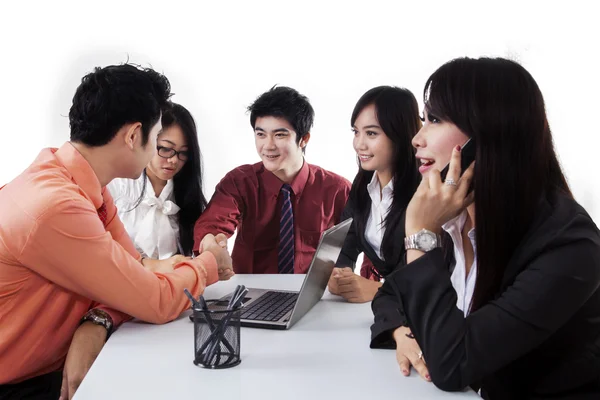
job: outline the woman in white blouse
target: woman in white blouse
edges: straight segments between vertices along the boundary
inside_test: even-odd
[[[193,228],[196,221],[205,208],[207,203],[202,188],[202,164],[195,122],[189,111],[179,104],[172,103],[162,116],[162,130],[157,139],[157,152],[138,180],[124,179],[115,179],[107,186],[113,196],[121,220],[139,252],[146,258],[165,259],[177,254],[192,256],[193,236]]]
[[[358,159],[359,169],[352,186],[342,219],[353,218],[353,222],[348,234],[329,285],[329,290],[351,302],[370,302],[381,285],[379,281],[393,271],[404,258],[405,253],[402,247],[397,245],[397,237],[404,237],[404,211],[420,181],[414,152],[410,142],[421,127],[417,100],[409,90],[390,86],[379,86],[368,91],[358,100],[351,117],[351,128],[354,136],[353,145]],[[362,252],[374,265],[361,269],[361,276],[354,273],[353,269],[358,256]]]

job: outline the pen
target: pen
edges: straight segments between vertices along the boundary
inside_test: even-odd
[[[204,314],[206,320],[212,333],[217,329],[211,317],[210,312],[208,312],[208,306],[203,296],[200,296],[199,301],[202,310],[206,311]],[[233,347],[226,338],[223,338],[222,341],[225,346],[232,354],[235,354],[235,351]],[[205,343],[198,351],[200,353],[212,342],[207,339]]]
[[[207,340],[210,344],[206,352],[205,363],[210,365],[218,350],[220,351],[219,342],[226,340],[224,336],[230,320],[234,313],[228,313],[223,319],[219,325],[211,334]],[[231,297],[228,305],[227,310],[234,310],[240,306],[244,297],[248,293],[248,289],[242,285],[238,285]]]
[[[196,300],[188,290],[187,288],[184,288],[184,292],[188,298],[189,298],[192,303],[192,307],[196,309],[197,309],[201,308],[201,304]]]

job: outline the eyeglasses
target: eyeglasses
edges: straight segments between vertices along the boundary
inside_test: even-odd
[[[161,146],[157,146],[158,155],[163,158],[168,159],[172,158],[173,156],[177,155],[177,158],[182,161],[187,161],[188,157],[188,152],[186,151],[176,151],[175,149]]]

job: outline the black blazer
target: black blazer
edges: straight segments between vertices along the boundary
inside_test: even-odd
[[[391,273],[397,266],[404,263],[406,253],[404,248],[403,241],[405,234],[405,215],[404,211],[394,213],[392,210],[388,215],[386,222],[386,230],[384,234],[385,241],[390,235],[403,245],[394,246],[392,255],[384,261],[380,259],[373,248],[366,240],[364,230],[358,227],[360,217],[357,212],[356,206],[352,198],[349,198],[343,211],[341,219],[342,221],[352,217],[353,221],[347,235],[339,257],[336,263],[336,267],[352,267],[355,265],[358,255],[362,252],[372,263],[375,269],[374,274],[380,278],[384,277]],[[371,207],[370,197],[366,206],[369,211]],[[366,226],[366,217],[361,225]]]
[[[600,234],[597,227],[583,208],[567,196],[557,195],[541,202],[532,226],[512,257],[505,271],[500,289],[493,300],[466,318],[456,306],[457,297],[449,278],[448,263],[440,249],[433,250],[410,264],[398,269],[388,277],[372,303],[375,319],[372,329],[372,347],[395,347],[391,334],[396,327],[406,325],[410,327],[423,352],[433,383],[441,389],[449,391],[460,390],[469,385],[481,387],[484,399],[600,399]]]

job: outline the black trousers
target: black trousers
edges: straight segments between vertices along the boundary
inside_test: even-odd
[[[39,376],[14,384],[8,384],[0,385],[0,400],[59,400],[62,381],[62,371],[56,371],[54,372]]]

